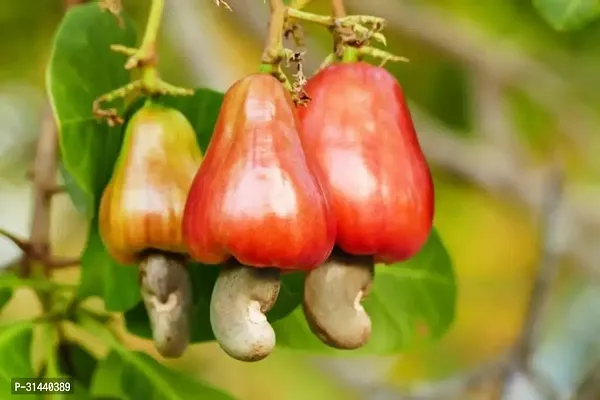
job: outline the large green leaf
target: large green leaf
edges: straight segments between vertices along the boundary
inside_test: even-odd
[[[34,373],[31,358],[31,347],[33,331],[33,324],[27,320],[27,322],[13,323],[6,325],[0,327],[0,390],[4,393],[1,398],[10,397],[11,389],[11,378],[30,378],[34,377]],[[27,398],[40,399],[41,396],[32,395]]]
[[[64,374],[66,374],[74,379],[78,384],[84,388],[90,388],[94,372],[97,368],[98,360],[84,348],[76,342],[67,342],[60,343],[57,350],[60,371]]]
[[[117,263],[108,253],[99,234],[97,221],[95,218],[90,225],[87,243],[81,259],[81,280],[77,295],[81,299],[93,296],[100,296],[104,301],[106,309],[110,311],[123,311],[128,310],[135,306],[141,299],[138,278],[138,270],[133,266],[127,266]]]
[[[323,352],[341,355],[378,354],[394,354],[406,349],[413,343],[416,335],[420,335],[423,340],[426,331],[428,338],[437,338],[447,331],[454,318],[455,312],[457,289],[452,263],[447,252],[435,229],[425,246],[417,256],[406,262],[388,266],[377,266],[374,286],[369,296],[363,303],[372,320],[372,337],[364,347],[356,351],[346,352],[332,349],[322,344],[310,330],[300,307],[288,316],[274,324],[278,346],[314,352]]]
[[[47,88],[54,114],[60,130],[60,146],[64,167],[73,178],[76,184],[87,197],[86,206],[93,210],[109,178],[121,144],[121,127],[111,128],[105,123],[94,118],[92,114],[92,104],[96,98],[129,82],[129,74],[124,68],[125,57],[110,50],[110,44],[120,44],[133,47],[136,41],[136,36],[130,20],[126,15],[122,14],[126,26],[120,27],[117,18],[101,9],[96,2],[74,7],[68,11],[57,30],[47,71]],[[121,113],[124,109],[124,102],[120,100],[112,103]]]
[[[227,394],[218,390],[203,382],[198,381],[180,372],[169,369],[145,353],[130,351],[123,345],[110,329],[101,322],[93,315],[84,310],[77,310],[76,319],[80,326],[106,344],[111,350],[107,357],[100,361],[92,380],[91,390],[93,397],[108,397],[129,400],[147,399],[152,400],[185,400],[194,398],[203,399],[228,400],[233,398]]]
[[[12,297],[13,293],[13,288],[11,287],[1,287],[0,290],[0,310],[9,302]]]
[[[205,383],[197,381],[191,377],[162,365],[147,354],[140,352],[135,352],[119,349],[111,352],[100,364],[93,379],[92,392],[93,396],[116,397],[121,399],[176,400],[200,399],[221,400],[231,400],[233,397]]]
[[[78,212],[86,216],[88,220],[92,218],[95,213],[93,206],[92,197],[82,190],[73,177],[66,169],[61,161],[59,165],[59,171],[63,181],[66,191]]]
[[[600,0],[533,0],[534,5],[545,20],[557,30],[562,31],[567,31],[581,28],[596,19],[600,16]]]
[[[107,357],[99,362],[97,367],[93,374],[90,393],[96,398],[114,398],[122,400],[135,400],[126,394],[121,387],[121,378],[123,374],[124,364],[119,356],[112,351]]]
[[[193,286],[193,314],[191,338],[191,342],[201,342],[210,341],[215,339],[210,323],[210,301],[213,288],[219,272],[219,266],[211,266],[199,264],[191,264],[189,268]],[[302,275],[298,273],[291,273],[283,276],[277,303],[267,315],[269,320],[273,322],[283,318],[291,312],[300,304],[302,297]],[[148,317],[144,306],[142,302],[133,309],[125,313],[126,325],[128,330],[135,335],[146,338],[151,338],[151,330]]]

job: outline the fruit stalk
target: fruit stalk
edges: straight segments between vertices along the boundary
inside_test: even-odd
[[[285,85],[286,89],[292,92],[292,87],[289,81],[281,69],[281,63],[284,58],[288,57],[286,51],[283,46],[283,36],[287,10],[285,5],[282,0],[269,0],[270,13],[269,22],[269,30],[264,50],[261,59],[261,64],[258,70],[263,73],[267,73],[272,75]]]
[[[351,28],[346,27],[339,25],[332,30],[334,41],[334,50],[333,52],[335,59],[345,62],[351,62],[359,60],[359,54],[353,46],[347,46],[346,43],[351,41],[353,42],[357,42],[356,37]],[[333,15],[336,19],[340,19],[346,17],[346,11],[344,3],[344,0],[331,0]]]
[[[342,18],[346,16],[346,12],[345,7],[343,0],[331,0],[333,15],[336,18]]]
[[[158,34],[160,28],[162,16],[164,8],[165,0],[152,0],[148,19],[144,35],[140,49],[143,53],[144,50],[150,54],[155,55],[156,51],[156,46]],[[156,60],[152,60],[152,64],[156,65]]]
[[[111,45],[111,50],[129,56],[125,64],[125,69],[130,70],[136,68],[140,70],[140,79],[102,95],[93,102],[93,113],[97,116],[107,118],[109,125],[123,124],[124,120],[117,113],[116,109],[105,110],[100,107],[102,103],[113,101],[120,98],[124,98],[132,93],[153,96],[163,94],[175,96],[188,96],[194,94],[193,90],[174,86],[162,80],[158,71],[157,39],[165,3],[165,0],[152,0],[146,27],[140,47],[136,49],[117,44]]]

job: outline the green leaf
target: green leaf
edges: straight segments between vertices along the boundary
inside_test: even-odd
[[[117,398],[123,400],[133,400],[132,398],[125,394],[121,387],[121,377],[123,373],[124,365],[119,356],[114,352],[110,352],[108,356],[102,360],[100,360],[96,369],[93,375],[90,392],[94,398],[101,397]]]
[[[542,17],[555,29],[559,31],[567,31],[579,29],[596,19],[600,16],[600,0],[533,0],[534,5]]]
[[[64,342],[59,344],[57,352],[58,354],[59,367],[61,372],[73,378],[78,384],[84,388],[89,388],[91,385],[93,374],[98,364],[98,360],[84,348],[76,342]]]
[[[141,299],[138,278],[138,269],[133,266],[127,266],[117,263],[108,253],[99,234],[97,221],[95,218],[90,225],[87,243],[81,259],[81,276],[77,296],[81,299],[93,296],[100,296],[104,301],[107,311],[123,311],[128,310],[135,306]]]
[[[93,207],[94,207],[92,196],[84,192],[79,186],[71,174],[67,171],[62,162],[59,165],[59,170],[63,180],[66,190],[66,191],[78,212],[84,215],[89,220],[93,217],[94,211]]]
[[[64,395],[66,400],[102,400],[97,398],[93,398],[88,388],[87,388],[78,381],[72,381],[72,386],[73,388],[71,393]],[[56,399],[51,399],[54,400]]]
[[[372,337],[362,349],[350,352],[331,349],[320,342],[308,327],[301,306],[285,318],[274,324],[278,346],[320,353],[333,353],[339,355],[377,354],[382,355],[397,353],[410,347],[415,341],[415,335],[424,340],[426,336],[433,339],[438,338],[447,331],[455,316],[457,288],[451,260],[435,229],[425,246],[417,256],[407,262],[395,264],[391,266],[377,266],[373,288],[369,296],[363,303],[372,320]]]
[[[89,199],[84,204],[96,206],[103,189],[108,181],[122,141],[121,127],[110,128],[105,122],[98,121],[92,114],[92,104],[97,97],[129,83],[129,73],[124,69],[125,57],[110,50],[111,43],[134,47],[136,42],[136,36],[131,21],[125,14],[121,14],[125,23],[125,27],[120,27],[117,19],[94,2],[71,8],[64,17],[56,33],[53,44],[53,49],[46,73],[47,90],[60,133],[60,148],[65,169],[71,174],[76,184]],[[125,107],[121,99],[110,104],[122,113]]]
[[[0,310],[9,302],[12,297],[13,293],[13,289],[10,287],[1,287],[0,290]]]
[[[222,400],[231,400],[233,397],[202,382],[196,380],[180,372],[172,370],[158,362],[147,354],[140,352],[133,352],[121,348],[111,351],[105,360],[101,361],[93,381],[92,392],[93,396],[104,396],[117,397],[122,399],[177,400],[199,399]]]
[[[193,293],[192,330],[190,339],[192,343],[203,342],[215,340],[210,323],[210,302],[213,288],[219,272],[220,266],[211,266],[193,263],[189,267],[192,283]],[[292,273],[282,276],[282,284],[276,305],[267,315],[269,320],[273,322],[283,318],[290,313],[300,304],[302,297],[302,275],[298,273]],[[141,301],[136,307],[125,313],[126,326],[129,331],[135,335],[146,338],[151,338],[152,334],[147,313]]]
[[[0,327],[0,389],[4,394],[11,393],[11,378],[31,378],[35,376],[32,365],[31,356],[31,349],[33,330],[33,324],[30,321],[7,324]],[[28,398],[40,399],[42,396],[28,396]]]

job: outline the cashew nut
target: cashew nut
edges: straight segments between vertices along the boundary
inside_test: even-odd
[[[224,266],[219,275],[213,290],[210,308],[210,319],[213,332],[222,349],[230,356],[241,361],[258,361],[263,359],[271,353],[275,345],[275,333],[264,314],[274,306],[280,289],[280,271],[275,268],[254,268],[241,265],[236,262],[230,262]]]
[[[139,265],[141,292],[151,325],[155,347],[163,357],[174,358],[181,356],[189,344],[190,336],[190,324],[192,301],[192,291],[190,279],[183,256],[158,252],[151,252],[145,256]]]
[[[336,249],[325,263],[307,273],[305,280],[303,309],[308,323],[311,329],[320,340],[329,346],[340,349],[355,349],[364,345],[368,340],[371,334],[371,322],[368,315],[360,303],[369,294],[374,276],[374,264],[373,257],[367,256],[354,256],[346,254]]]

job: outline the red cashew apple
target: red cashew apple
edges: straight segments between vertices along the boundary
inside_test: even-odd
[[[370,336],[372,323],[360,303],[369,290],[374,274],[373,262],[389,264],[406,260],[415,255],[425,244],[432,228],[434,212],[434,190],[430,171],[419,144],[407,103],[399,84],[393,76],[383,68],[361,62],[335,64],[324,69],[309,80],[305,89],[311,100],[306,107],[299,107],[298,113],[301,123],[300,137],[308,159],[328,194],[337,225],[336,250],[323,266],[308,273],[306,278],[304,309],[312,329],[326,343],[335,347],[350,349],[362,346]]]
[[[158,351],[165,357],[179,357],[189,343],[189,321],[191,309],[191,287],[185,263],[185,245],[182,238],[181,223],[188,190],[202,158],[193,128],[182,113],[176,110],[148,103],[133,115],[127,124],[121,150],[110,181],[102,195],[99,212],[99,231],[105,247],[114,259],[125,264],[139,264],[141,291],[152,326],[154,342]]]
[[[275,304],[280,284],[280,270],[310,270],[324,262],[332,251],[335,235],[334,221],[326,199],[318,182],[309,169],[298,135],[298,122],[291,96],[277,79],[267,74],[255,74],[246,77],[233,84],[225,94],[213,135],[204,160],[196,175],[188,196],[183,219],[183,235],[190,255],[199,262],[210,264],[225,263],[212,294],[210,318],[214,334],[224,351],[236,359],[248,361],[260,360],[271,352],[275,343],[275,335],[264,314]]]

